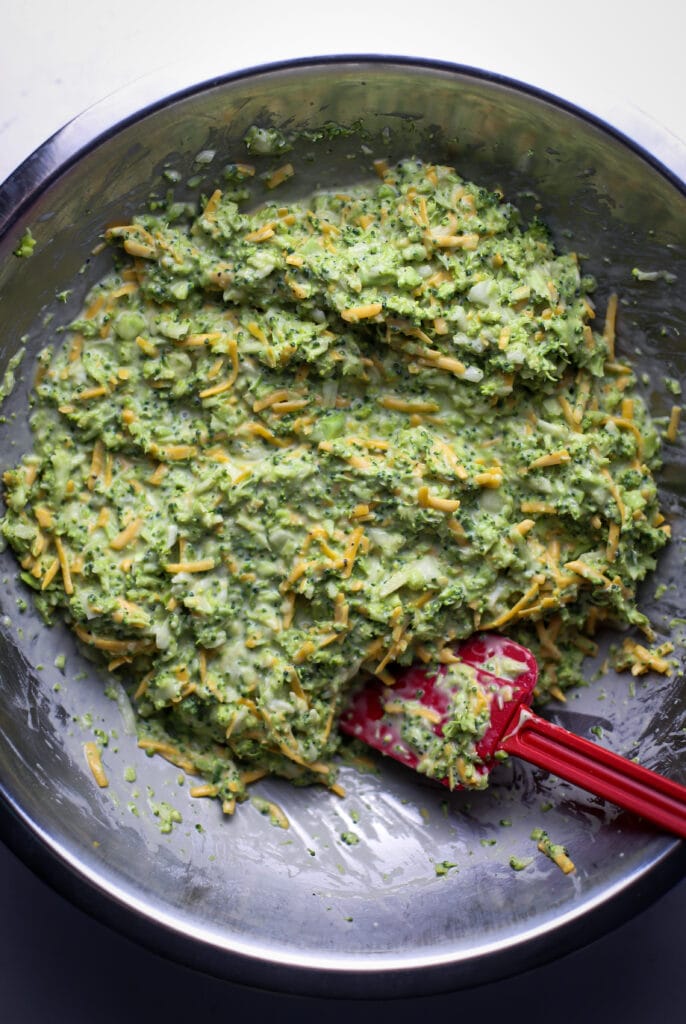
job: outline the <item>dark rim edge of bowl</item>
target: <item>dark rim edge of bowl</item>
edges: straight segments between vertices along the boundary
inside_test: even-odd
[[[346,998],[396,998],[457,990],[499,980],[534,968],[593,941],[641,912],[683,878],[686,871],[686,845],[674,839],[650,864],[598,904],[569,915],[568,921],[542,929],[535,937],[525,936],[504,950],[493,950],[475,962],[467,959],[435,965],[385,969],[381,960],[368,973],[352,975],[350,967],[331,969],[251,957],[194,940],[143,915],[76,871],[24,816],[0,780],[0,840],[41,879],[82,910],[147,949],[200,972],[256,988],[307,995]],[[65,124],[37,148],[0,185],[0,240],[27,213],[39,195],[80,159],[122,129],[168,105],[214,87],[275,72],[331,65],[395,65],[470,77],[523,92],[583,120],[630,149],[686,196],[686,183],[642,145],[600,117],[541,88],[495,72],[451,62],[389,54],[346,54],[304,57],[267,63],[213,76],[174,91],[112,121],[110,114],[106,124],[84,143],[76,141],[57,163],[53,148],[91,115],[108,109],[112,102],[140,82],[104,97]],[[556,947],[550,950],[549,937],[555,933]]]

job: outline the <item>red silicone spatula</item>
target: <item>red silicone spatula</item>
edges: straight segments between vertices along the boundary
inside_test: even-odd
[[[456,656],[476,670],[478,681],[492,696],[489,727],[476,748],[480,761],[474,769],[486,775],[493,766],[498,750],[517,756],[686,839],[686,787],[668,779],[538,716],[529,708],[537,678],[537,663],[531,651],[508,639],[494,634],[483,634],[469,639],[456,648]],[[436,673],[431,674],[421,667],[412,667],[399,673],[396,683],[391,688],[376,679],[357,692],[339,721],[341,730],[413,769],[421,758],[400,734],[402,715],[397,712],[402,703],[411,701],[415,715],[419,706],[426,710],[434,733],[441,737],[449,712],[450,695],[446,688],[446,669],[443,665]]]

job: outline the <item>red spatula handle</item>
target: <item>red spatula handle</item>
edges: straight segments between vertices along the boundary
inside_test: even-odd
[[[519,710],[515,724],[501,742],[500,747],[511,755],[515,755],[631,812],[681,837],[686,839],[686,786],[661,776],[597,744],[583,738],[541,718],[524,707]]]

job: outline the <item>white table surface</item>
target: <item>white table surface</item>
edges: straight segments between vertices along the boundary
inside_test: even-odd
[[[0,182],[62,124],[102,97],[147,75],[186,77],[191,64],[204,76],[283,58],[336,53],[403,54],[458,62],[517,78],[579,104],[640,141],[673,170],[686,177],[686,105],[684,101],[684,52],[686,6],[678,0],[507,0],[429,0],[421,5],[357,0],[331,6],[315,0],[264,0],[260,3],[193,4],[179,0],[0,0]],[[352,1014],[361,1022],[415,1020],[422,1013],[488,1022],[507,1012],[509,1024],[551,1017],[559,1024],[613,1020],[628,1024],[683,1022],[682,985],[686,931],[686,882],[682,882],[650,910],[584,950],[521,977],[473,991],[394,1004],[326,1006],[323,1001],[270,996],[211,979],[162,961],[86,917],[34,878],[9,852],[0,846],[0,1019],[10,1024],[28,1024],[160,1020],[201,1020],[221,1014],[315,1022],[325,1013],[333,1022]]]
[[[427,57],[463,63],[508,75],[552,92],[582,106],[636,137],[669,165],[679,162],[685,175],[686,107],[684,100],[684,39],[686,35],[686,6],[678,0],[456,0],[431,0],[417,5],[404,0],[347,0],[342,5],[313,0],[267,0],[238,4],[229,0],[211,5],[180,0],[0,0],[0,181],[58,127],[100,98],[148,74],[176,68],[182,77],[190,65],[213,73],[291,57],[338,53],[385,53]]]

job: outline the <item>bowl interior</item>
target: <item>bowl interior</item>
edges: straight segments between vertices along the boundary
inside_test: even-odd
[[[121,922],[165,951],[232,978],[312,992],[323,984],[346,995],[389,992],[391,974],[398,993],[487,980],[554,954],[569,944],[579,921],[602,913],[637,882],[673,859],[677,843],[589,796],[513,760],[499,768],[486,794],[450,794],[389,763],[370,775],[343,768],[344,799],[318,789],[299,790],[268,780],[255,789],[285,808],[291,828],[277,829],[248,802],[230,821],[213,802],[192,799],[177,769],[138,750],[131,721],[111,679],[77,651],[70,633],[57,624],[48,630],[35,616],[9,553],[3,552],[0,599],[0,777],[7,806],[91,892],[103,894]],[[686,359],[683,341],[686,201],[679,186],[640,152],[578,113],[510,83],[459,70],[394,61],[346,60],[258,70],[179,95],[77,145],[68,162],[53,168],[60,141],[45,145],[41,160],[9,182],[0,203],[7,213],[28,173],[40,184],[0,241],[1,373],[22,344],[27,349],[0,428],[3,470],[31,444],[26,413],[35,355],[77,311],[87,290],[108,266],[108,253],[91,254],[104,225],[139,211],[152,192],[167,192],[166,167],[181,171],[181,190],[205,194],[226,163],[249,159],[242,138],[250,124],[273,125],[293,133],[294,178],[281,188],[284,199],[320,188],[341,187],[370,175],[372,159],[418,156],[455,165],[464,176],[502,190],[528,217],[540,214],[550,225],[560,249],[575,249],[598,280],[598,309],[613,290],[620,294],[619,351],[637,364],[654,415],[665,416],[676,400],[664,379],[683,379]],[[582,735],[598,725],[610,747],[686,782],[686,699],[680,675],[636,681],[606,673],[594,681],[595,662],[589,669],[589,685],[548,715]],[[684,457],[682,445],[665,445],[660,484],[675,536],[641,602],[661,634],[680,639],[683,613]],[[568,878],[540,855],[527,871],[513,872],[508,859],[536,854],[530,832],[539,826],[568,848],[578,870]],[[82,752],[95,727],[110,734],[103,758],[111,784],[97,790]],[[159,804],[164,801],[180,810],[183,820],[168,833],[160,832]],[[11,255],[27,225],[38,242],[32,258],[23,261]],[[249,157],[262,171],[278,165],[284,157]],[[659,272],[651,281],[637,279],[633,268]],[[340,837],[350,829],[361,837],[351,848]],[[194,161],[205,150],[216,151],[209,166]],[[57,654],[67,654],[65,670],[55,667]],[[442,875],[436,869],[443,861],[455,865]],[[128,767],[135,768],[136,782],[124,779]],[[65,304],[55,295],[72,288]]]

